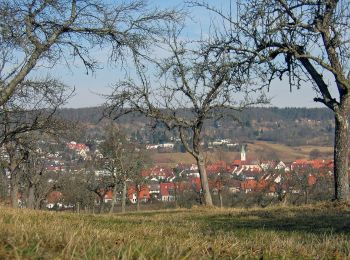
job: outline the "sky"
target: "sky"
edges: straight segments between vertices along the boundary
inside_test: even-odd
[[[94,50],[94,56],[98,57],[100,69],[96,70],[93,74],[86,74],[85,70],[82,66],[78,66],[69,68],[62,64],[58,64],[55,68],[47,71],[48,74],[52,74],[60,79],[66,84],[75,88],[75,94],[64,107],[76,108],[83,107],[89,107],[102,105],[105,101],[103,95],[111,93],[113,83],[123,79],[126,73],[117,65],[112,65],[107,62],[108,58],[108,50]],[[271,99],[271,105],[279,107],[322,107],[322,105],[313,101],[315,94],[310,85],[302,86],[302,90],[294,90],[290,92],[287,82],[283,81],[275,81],[267,94]],[[187,27],[184,30],[183,37],[193,39],[199,39],[201,35],[210,24],[211,17],[203,10],[194,9],[190,14],[191,18],[186,23]],[[151,0],[149,4],[163,8],[178,6],[182,5],[185,1],[174,0],[170,1],[162,0]],[[227,6],[228,0],[212,0],[211,3],[223,9]]]

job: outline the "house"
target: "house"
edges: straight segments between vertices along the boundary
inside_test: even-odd
[[[51,209],[55,207],[56,206],[60,208],[64,205],[61,203],[63,196],[63,194],[61,192],[57,191],[53,191],[49,193],[46,198],[46,208]]]
[[[67,147],[72,150],[75,150],[80,152],[81,151],[89,152],[90,150],[88,146],[84,144],[80,143],[76,143],[75,141],[71,141],[71,142],[67,144]]]
[[[236,193],[240,192],[241,188],[241,181],[239,180],[231,179],[229,180],[228,180],[226,184],[230,193]]]
[[[211,164],[208,164],[206,168],[208,174],[226,173],[231,173],[234,169],[234,167],[233,166],[229,164],[224,161],[219,161]]]
[[[167,182],[169,183],[160,183],[160,197],[163,202],[166,202],[175,201],[175,187],[174,183]]]
[[[154,198],[159,198],[160,196],[160,185],[158,181],[152,181],[152,182],[148,184],[149,192],[150,192],[150,196]]]
[[[308,169],[306,168],[313,169],[332,169],[334,165],[334,164],[333,160],[313,160],[299,159],[291,163],[291,170],[302,169]]]
[[[175,176],[172,170],[172,169],[166,167],[156,166],[142,171],[141,175],[147,179],[162,180],[166,180]]]
[[[150,197],[150,191],[148,187],[149,186],[143,185],[140,190],[138,198],[140,202],[145,202],[149,201]],[[130,186],[128,190],[128,197],[131,203],[136,204],[137,202],[137,191],[135,186]]]
[[[233,170],[232,173],[239,175],[243,172],[262,172],[263,170],[258,160],[251,159],[247,159],[246,154],[245,147],[247,146],[243,145],[242,147],[241,154],[241,160],[237,159],[233,161],[232,166]]]
[[[107,203],[112,201],[113,199],[113,191],[109,190],[109,192],[108,190],[104,196],[104,203]]]
[[[174,143],[165,143],[163,144],[150,144],[146,145],[146,150],[155,150],[159,148],[172,149],[174,148]]]
[[[241,190],[245,192],[246,193],[254,191],[256,189],[258,182],[256,180],[252,179],[247,179],[249,180],[242,181],[241,184]]]

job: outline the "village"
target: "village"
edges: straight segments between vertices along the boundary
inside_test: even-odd
[[[217,200],[218,206],[225,206],[234,197],[239,197],[243,206],[248,197],[258,199],[262,196],[271,201],[282,202],[293,196],[304,202],[308,200],[312,192],[329,190],[330,194],[332,190],[333,170],[333,161],[321,159],[299,159],[289,162],[269,160],[261,160],[250,157],[247,151],[247,144],[241,145],[240,158],[233,158],[231,162],[223,161],[209,162],[206,166],[209,182],[210,191]],[[45,180],[51,185],[42,198],[41,208],[60,210],[76,210],[78,206],[73,202],[68,200],[60,185],[56,185],[61,176],[68,178],[76,176],[83,176],[94,175],[94,183],[101,183],[93,200],[94,205],[109,204],[115,199],[117,204],[121,204],[121,192],[113,193],[113,185],[107,185],[110,180],[106,181],[111,173],[105,170],[97,168],[92,171],[84,166],[90,160],[93,153],[96,158],[102,159],[103,156],[98,149],[92,150],[85,144],[72,141],[67,143],[65,151],[51,153],[46,157],[45,168],[46,175],[50,176]],[[127,180],[127,192],[128,204],[132,205],[141,203],[146,206],[155,202],[160,205],[179,204],[181,200],[184,205],[200,204],[202,191],[200,176],[197,164],[179,163],[174,168],[155,164],[139,172],[140,177],[136,184],[131,178]],[[24,207],[27,199],[24,192],[18,194],[18,203]],[[185,198],[188,202],[184,203]],[[150,148],[149,144],[146,149]]]

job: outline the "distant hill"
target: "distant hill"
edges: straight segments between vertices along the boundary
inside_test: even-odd
[[[228,117],[222,120],[218,121],[207,122],[205,126],[206,140],[208,142],[218,139],[227,138],[240,142],[245,141],[264,141],[280,143],[291,146],[310,145],[320,145],[327,146],[332,145],[333,141],[334,122],[332,113],[326,108],[282,108],[270,107],[266,108],[254,107],[246,110],[241,113],[236,113],[235,116],[240,119],[240,122],[233,121]],[[156,143],[169,142],[175,134],[167,132],[164,127],[159,127],[155,129],[147,126],[151,121],[144,117],[138,114],[130,114],[119,119],[117,123],[123,127],[127,128],[127,133],[133,138],[143,143]],[[98,123],[103,116],[103,107],[90,107],[77,109],[67,108],[59,110],[60,115],[65,119],[94,125]],[[230,115],[227,111],[225,115]]]

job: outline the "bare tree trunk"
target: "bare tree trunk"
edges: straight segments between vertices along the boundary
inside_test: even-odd
[[[30,183],[29,188],[28,194],[27,207],[30,209],[34,209],[35,207],[35,186],[31,184]]]
[[[116,203],[117,186],[116,182],[113,188],[112,199],[111,207],[109,213],[112,214],[114,210],[114,207]]]
[[[34,206],[35,209],[41,209],[42,208],[42,204],[43,200],[40,198],[36,200]]]
[[[174,205],[175,203],[175,208],[179,207],[178,206],[177,199],[177,191],[176,182],[174,182],[174,203],[175,201]]]
[[[18,195],[19,185],[17,180],[17,176],[16,174],[12,172],[11,181],[11,204],[13,208],[18,208]]]
[[[104,195],[99,195],[100,204],[99,202],[100,206],[99,204],[99,212],[100,214],[103,213],[103,207],[104,209],[103,205],[104,207]]]
[[[223,208],[223,203],[222,192],[220,189],[218,192],[220,203],[220,208]]]
[[[349,189],[348,168],[348,159],[349,151],[348,153],[349,145],[349,132],[348,117],[345,112],[343,115],[340,111],[335,114],[335,133],[334,156],[334,172],[335,194],[335,200],[340,201],[346,201],[350,199]]]
[[[122,199],[122,213],[125,213],[126,209],[126,203],[127,189],[127,185],[125,180],[123,184]]]
[[[308,187],[306,187],[305,192],[305,204],[308,204],[308,198],[309,196]]]
[[[136,192],[137,206],[137,211],[141,210],[140,209],[140,203],[139,196],[140,192],[137,186],[136,188]]]
[[[204,204],[207,206],[213,206],[212,198],[211,195],[209,187],[208,179],[206,170],[205,165],[204,159],[202,154],[199,154],[199,155],[196,159],[200,176],[202,191],[203,192]]]

